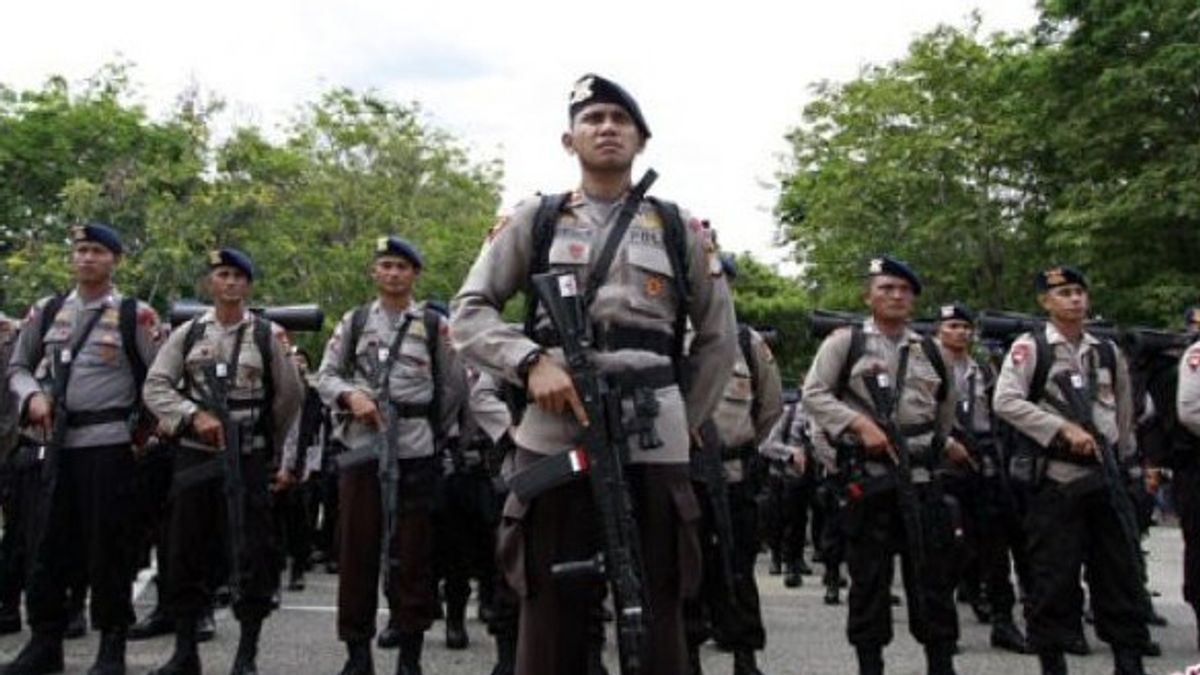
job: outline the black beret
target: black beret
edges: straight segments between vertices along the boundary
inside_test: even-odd
[[[651,134],[640,108],[634,98],[618,84],[595,74],[587,74],[577,80],[570,94],[568,112],[571,121],[579,110],[592,103],[610,103],[618,105],[626,110],[644,138],[650,138]]]
[[[97,222],[83,225],[75,226],[71,229],[71,236],[72,242],[91,242],[99,244],[107,248],[116,255],[121,255],[123,251],[123,246],[119,235],[109,226]]]
[[[416,247],[407,241],[394,235],[389,235],[377,238],[374,256],[376,258],[387,256],[399,256],[408,259],[418,270],[423,268],[423,260],[420,253]]]
[[[1057,287],[1076,284],[1086,289],[1088,286],[1084,276],[1078,269],[1068,266],[1056,266],[1039,272],[1035,280],[1035,285],[1038,292],[1043,293]]]
[[[922,285],[919,277],[907,263],[887,255],[871,258],[868,264],[867,276],[871,277],[884,275],[902,278],[909,282],[915,295],[921,295]]]
[[[250,281],[254,281],[255,273],[252,261],[248,255],[241,251],[233,248],[226,247],[210,252],[208,264],[210,270],[223,266],[228,266],[240,270]]]
[[[940,306],[937,319],[939,322],[943,321],[958,320],[973,324],[975,320],[975,315],[973,311],[965,305],[960,303],[953,303]]]

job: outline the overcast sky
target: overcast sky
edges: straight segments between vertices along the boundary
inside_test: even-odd
[[[559,146],[570,83],[591,70],[618,81],[638,99],[654,135],[635,172],[653,165],[661,175],[653,191],[713,220],[725,249],[751,251],[772,261],[774,186],[787,129],[798,121],[814,81],[852,79],[863,65],[900,58],[913,37],[942,23],[964,26],[972,9],[981,11],[986,31],[1024,29],[1035,22],[1034,0],[743,0],[701,8],[699,3],[616,0],[582,3],[529,0],[423,2],[419,0],[211,0],[204,2],[109,0],[102,2],[9,2],[0,47],[0,81],[11,87],[37,87],[52,73],[79,80],[106,62],[124,58],[137,64],[133,74],[151,111],[161,115],[192,81],[224,98],[230,104],[222,123],[277,128],[297,107],[332,86],[371,88],[400,101],[419,101],[431,123],[456,135],[478,160],[500,159],[505,167],[504,202],[507,207],[535,191],[560,191],[574,186],[578,171]]]

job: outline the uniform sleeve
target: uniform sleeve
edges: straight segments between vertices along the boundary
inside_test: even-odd
[[[32,396],[43,391],[34,376],[34,372],[43,356],[40,329],[42,314],[47,300],[41,300],[32,307],[26,317],[23,328],[18,337],[8,363],[8,380],[9,388],[14,398],[18,415],[23,415]]]
[[[837,386],[842,367],[849,355],[851,333],[850,329],[839,329],[827,337],[821,344],[805,379],[802,397],[804,409],[813,424],[827,431],[834,437],[840,436],[861,413],[837,398]]]
[[[143,364],[152,364],[155,360],[159,348],[163,341],[163,328],[158,315],[152,307],[145,303],[139,302],[137,311],[136,350],[141,359]]]
[[[1127,361],[1122,351],[1114,346],[1116,356],[1115,391],[1117,407],[1118,448],[1120,457],[1124,460],[1130,460],[1137,456],[1136,422],[1134,418],[1134,412],[1132,386]]]
[[[493,229],[452,303],[451,335],[454,346],[466,361],[503,379],[520,386],[524,385],[517,373],[518,366],[532,352],[540,349],[539,345],[524,334],[521,328],[509,325],[501,315],[505,304],[523,288],[532,263],[533,249],[533,222],[539,200],[529,200],[519,205],[511,217],[502,217]]]
[[[759,445],[759,454],[770,459],[788,461],[792,458],[793,448],[784,442],[789,420],[787,416],[781,416],[771,428],[765,439]],[[793,421],[799,414],[792,416]],[[798,402],[792,405],[800,406]]]
[[[296,463],[299,452],[300,420],[298,416],[287,432],[282,445],[282,449],[280,454],[279,467],[288,469],[290,471],[295,468]]]
[[[689,428],[695,429],[712,415],[721,398],[737,359],[737,329],[733,306],[727,281],[720,271],[719,262],[715,262],[716,250],[697,219],[685,219],[689,262],[689,285],[692,295],[689,312],[694,332],[687,364],[689,389],[686,393],[686,405]]]
[[[757,376],[755,398],[758,403],[758,414],[754,422],[756,433],[756,443],[762,443],[783,415],[782,384],[777,364],[768,344],[757,331],[751,330],[752,356],[755,360]]]
[[[1025,335],[1014,342],[1004,360],[997,382],[993,402],[994,411],[997,416],[1044,447],[1048,447],[1065,423],[1063,418],[1045,410],[1035,403],[1028,400],[1029,390],[1037,363],[1037,351],[1034,339],[1029,335]]]
[[[477,424],[493,442],[498,442],[510,428],[512,424],[511,412],[502,397],[499,382],[487,373],[481,373],[479,378],[471,388],[469,402],[471,413]]]
[[[458,421],[467,397],[467,384],[465,370],[449,338],[449,324],[447,320],[439,318],[439,334],[436,341],[438,364],[444,364],[440,371],[442,398],[440,416],[444,435],[449,436],[452,428]]]
[[[345,378],[342,371],[346,349],[354,350],[357,346],[346,344],[350,337],[350,327],[354,309],[344,315],[335,328],[325,347],[322,360],[317,372],[317,390],[321,399],[331,411],[342,410],[340,398],[343,394],[353,391],[362,391],[373,397],[371,393],[363,390]]]
[[[184,363],[183,344],[192,323],[191,320],[174,331],[166,341],[157,351],[148,371],[142,394],[143,401],[148,410],[158,419],[160,428],[170,435],[177,435],[181,430],[181,426],[192,417],[198,409],[197,404],[183,396],[175,387],[184,375]]]
[[[937,434],[944,439],[950,437],[956,423],[956,408],[958,397],[957,387],[953,375],[947,370],[945,377],[945,397],[938,403],[937,414]]]
[[[1179,422],[1190,432],[1194,435],[1200,436],[1200,343],[1186,350],[1181,359],[1178,369],[1177,414]]]
[[[281,457],[285,438],[296,421],[303,403],[304,387],[299,375],[299,371],[289,354],[289,344],[286,331],[276,324],[271,323],[272,340],[271,363],[273,384],[274,388],[272,406],[272,423],[277,455]]]

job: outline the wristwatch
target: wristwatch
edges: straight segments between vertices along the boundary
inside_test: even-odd
[[[545,350],[539,347],[530,351],[527,355],[525,355],[519,363],[516,369],[517,375],[523,386],[527,386],[527,382],[529,373],[532,368],[545,353]]]

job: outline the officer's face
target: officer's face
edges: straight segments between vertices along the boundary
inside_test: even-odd
[[[576,113],[569,131],[563,134],[562,143],[567,152],[578,156],[580,164],[585,170],[606,172],[627,171],[632,167],[634,159],[644,148],[645,142],[629,113],[621,106],[610,103],[596,103],[586,106]]]
[[[1039,301],[1043,308],[1052,319],[1067,322],[1077,322],[1082,321],[1086,318],[1089,307],[1089,298],[1087,290],[1080,284],[1069,284],[1051,289],[1039,296]]]
[[[904,278],[884,275],[879,275],[870,278],[864,299],[871,311],[872,315],[876,320],[893,321],[903,321],[908,319],[911,314],[914,296],[911,284]]]
[[[77,283],[87,284],[104,282],[110,279],[116,266],[119,262],[119,257],[109,249],[95,242],[82,241],[73,245],[71,261]]]
[[[398,256],[384,256],[374,261],[372,268],[372,276],[378,292],[385,295],[410,295],[417,276],[419,272],[413,263],[406,258]]]
[[[242,303],[248,296],[251,284],[249,279],[240,269],[230,266],[220,266],[213,269],[208,276],[208,290],[214,303],[225,304]]]
[[[938,325],[938,339],[946,348],[955,352],[965,351],[969,346],[973,333],[973,326],[967,321],[956,319],[941,321]]]

